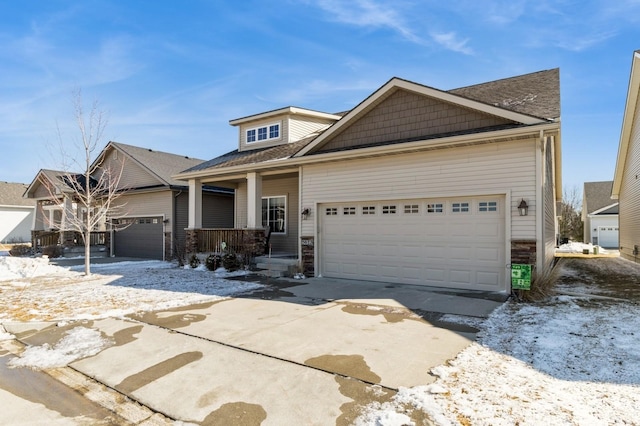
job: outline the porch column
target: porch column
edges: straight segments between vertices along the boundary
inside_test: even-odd
[[[202,228],[202,182],[198,179],[189,179],[189,190],[188,195],[189,199],[188,212],[188,229],[198,229]]]
[[[247,174],[247,228],[252,229],[262,228],[262,177],[259,173],[251,172]]]
[[[73,206],[73,202],[69,196],[63,196],[62,210],[61,219],[60,229],[63,231],[72,230],[70,223],[72,223],[74,215]],[[80,209],[78,205],[78,210]]]

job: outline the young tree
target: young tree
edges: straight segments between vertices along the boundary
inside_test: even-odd
[[[105,163],[104,158],[97,158],[93,159],[102,143],[107,120],[103,111],[99,110],[97,101],[93,102],[88,114],[84,112],[81,92],[77,90],[73,95],[74,117],[80,134],[75,140],[75,144],[81,154],[77,157],[68,153],[61,133],[58,128],[58,136],[63,166],[63,172],[58,178],[57,185],[48,185],[49,193],[52,199],[59,199],[60,185],[66,193],[65,197],[76,205],[76,211],[63,207],[64,223],[64,230],[72,230],[78,232],[82,236],[85,252],[85,275],[90,275],[91,233],[117,213],[124,205],[118,205],[117,200],[123,193],[119,187],[124,165],[124,161]],[[72,168],[81,172],[71,172]]]
[[[558,212],[559,220],[558,218],[559,232],[561,237],[568,238],[579,241],[583,241],[583,223],[581,217],[582,205],[582,201],[579,189],[575,186],[572,188],[563,188],[563,199],[560,204],[560,209]]]

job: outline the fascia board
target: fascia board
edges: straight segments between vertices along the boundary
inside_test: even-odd
[[[637,106],[640,87],[640,51],[636,51],[633,58],[628,90],[623,117],[622,127],[612,189],[612,199],[618,199],[621,187],[629,146],[634,117]]]
[[[603,207],[597,210],[590,213],[589,212],[589,216],[593,215],[597,215],[601,212],[613,207],[619,204],[620,203],[616,202],[610,205]],[[618,215],[616,214],[610,214],[613,215]]]
[[[244,117],[236,119],[230,120],[229,124],[234,126],[253,121],[265,119],[271,117],[285,114],[296,115],[302,115],[336,120],[340,120],[341,116],[297,107],[286,107],[278,109]]]

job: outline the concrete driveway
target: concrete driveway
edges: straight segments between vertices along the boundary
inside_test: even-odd
[[[483,318],[504,301],[504,295],[469,292],[454,292],[442,289],[316,278],[303,281],[270,280],[270,289],[216,302],[130,316],[126,318],[76,322],[64,325],[21,323],[5,324],[5,328],[27,345],[55,344],[69,328],[80,326],[95,328],[115,343],[96,355],[71,363],[70,368],[102,383],[170,419],[201,424],[283,425],[288,424],[323,425],[350,425],[368,403],[389,401],[399,388],[428,384],[435,380],[429,373],[432,367],[445,363],[475,339],[476,328],[447,320],[446,314]],[[407,413],[416,424],[431,424],[424,414],[407,406]]]

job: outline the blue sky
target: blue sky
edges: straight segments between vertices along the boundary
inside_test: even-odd
[[[353,107],[394,76],[445,90],[557,67],[561,68],[563,183],[566,188],[581,187],[584,181],[612,180],[633,51],[640,48],[640,0],[552,1],[401,0],[161,1],[126,0],[116,1],[26,0],[21,2],[3,1],[0,11],[0,181],[30,183],[40,168],[60,168],[59,134],[71,153],[79,132],[73,118],[72,91],[81,88],[85,105],[97,100],[110,117],[102,146],[110,140],[208,160],[237,147],[237,130],[227,123],[236,118],[286,106],[294,106],[336,113]]]

